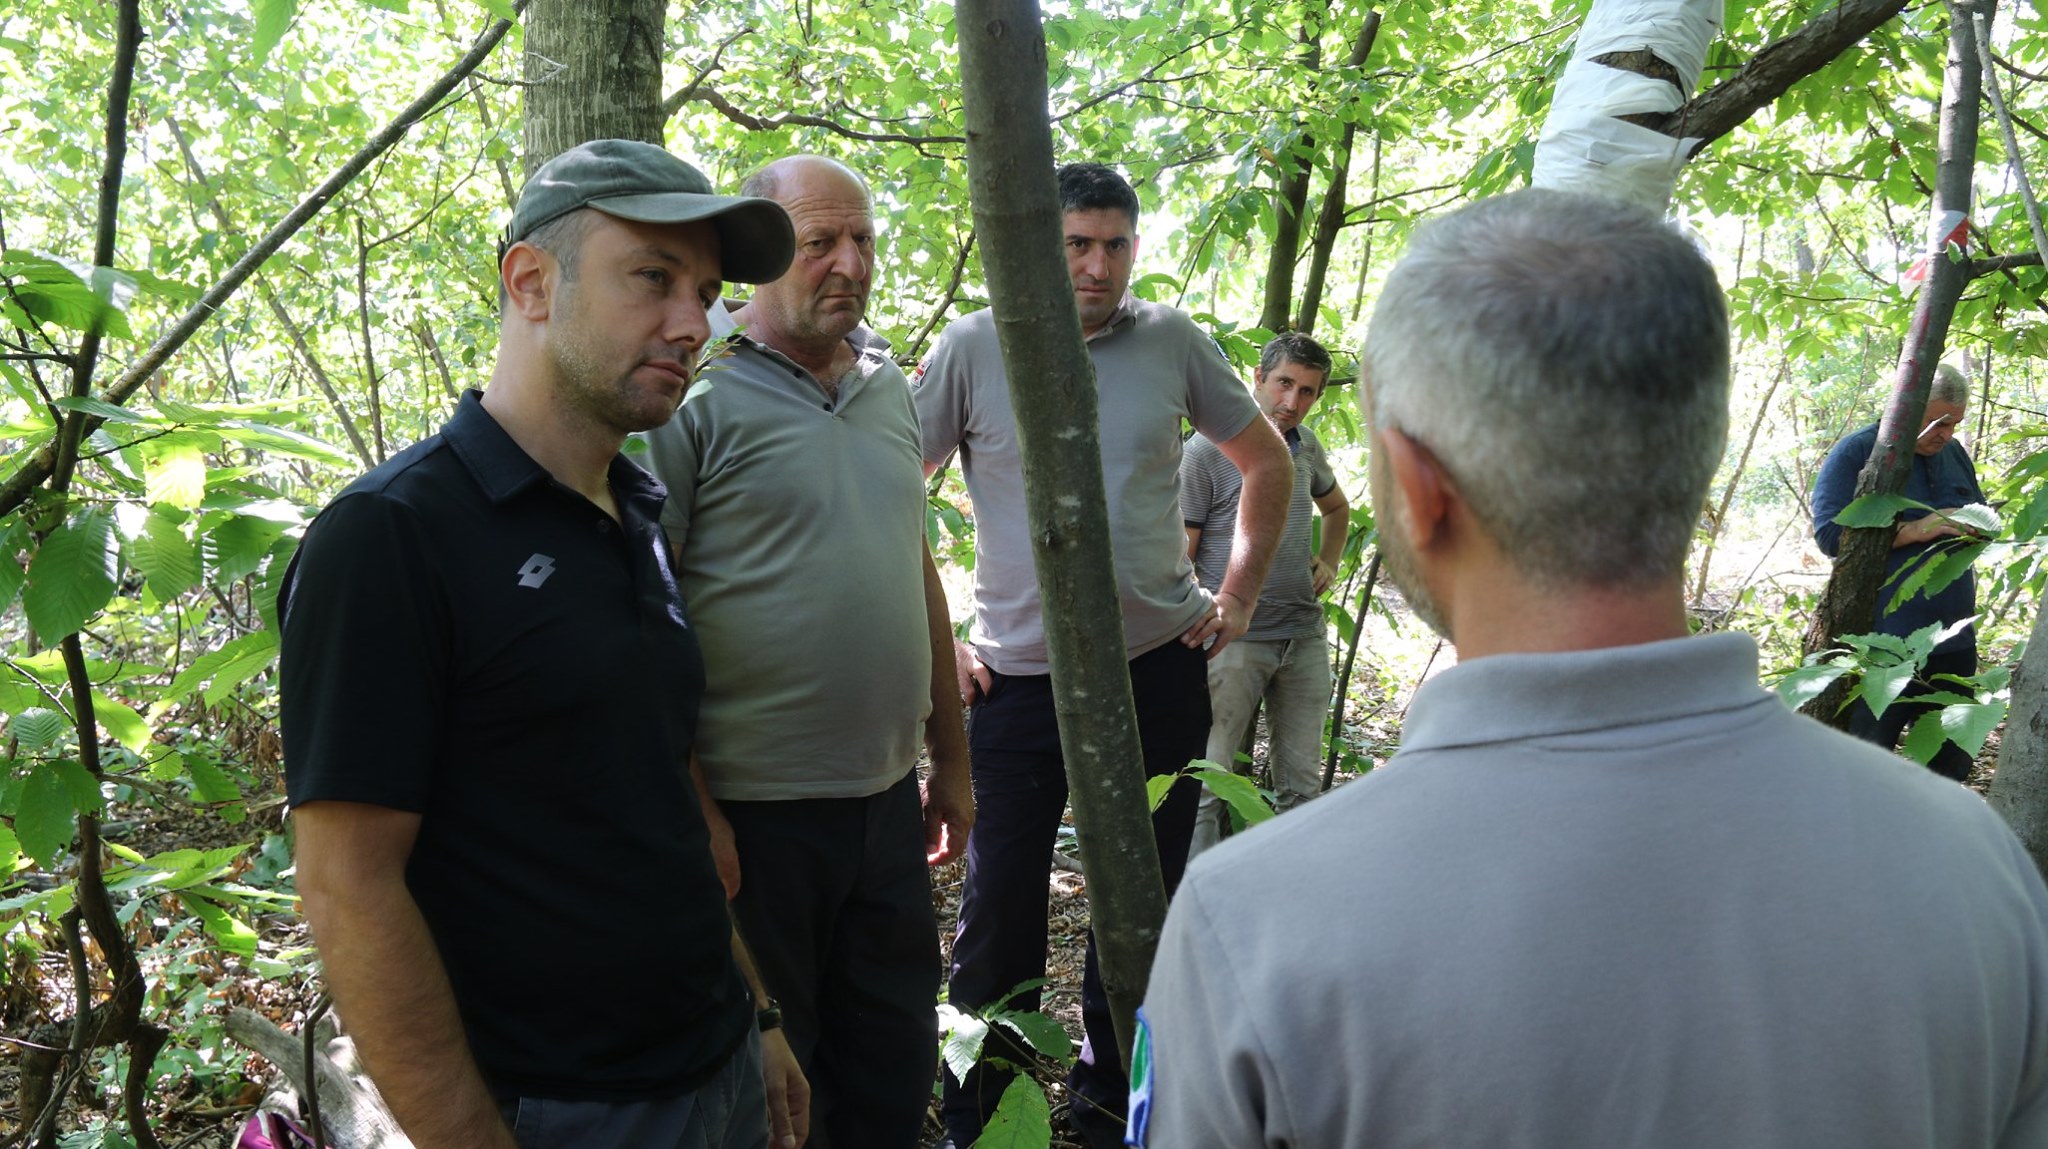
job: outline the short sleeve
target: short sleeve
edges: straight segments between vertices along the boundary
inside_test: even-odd
[[[1189,420],[1199,432],[1215,443],[1221,444],[1235,437],[1260,415],[1249,390],[1232,368],[1214,341],[1183,317],[1189,344],[1184,360],[1188,386]]]
[[[430,560],[427,535],[411,510],[397,500],[373,491],[344,494],[315,520],[291,563],[281,599],[280,707],[288,799],[295,806],[318,800],[352,801],[417,812],[424,809],[441,747],[452,643],[444,586]]]
[[[1273,1083],[1272,1068],[1250,1028],[1249,1017],[1257,1008],[1235,982],[1232,963],[1197,888],[1185,883],[1169,908],[1143,1004],[1150,1055],[1146,1081],[1134,1081],[1134,1094],[1146,1093],[1148,1113],[1140,1145],[1178,1149],[1228,1149],[1269,1144],[1266,1115]]]
[[[687,539],[692,518],[698,465],[698,454],[689,411],[691,399],[705,383],[700,380],[674,416],[665,424],[642,435],[648,447],[645,466],[669,491],[660,520],[673,545],[680,548]]]
[[[1184,526],[1197,529],[1205,529],[1214,508],[1214,485],[1211,471],[1205,464],[1203,447],[1207,446],[1207,441],[1198,434],[1188,440],[1183,451],[1179,471],[1179,503]]]
[[[950,327],[938,340],[912,376],[913,402],[919,430],[922,457],[925,464],[934,468],[944,466],[959,447],[965,432],[966,356],[959,353],[959,339]]]

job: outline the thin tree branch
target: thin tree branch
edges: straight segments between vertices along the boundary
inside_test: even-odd
[[[2031,81],[2042,82],[2048,82],[2048,75],[2038,74],[2021,69],[2002,56],[1993,53],[1990,58],[1998,65],[2014,75]]]
[[[690,81],[666,98],[661,105],[662,120],[666,121],[674,116],[683,105],[695,97],[705,79],[720,67],[722,56],[726,49],[739,39],[754,32],[753,26],[746,26],[730,34],[715,46],[711,59],[696,71]]]
[[[1649,127],[1675,138],[1697,137],[1692,156],[1776,100],[1795,83],[1823,67],[1903,10],[1909,0],[1845,0],[1789,35],[1760,49],[1735,75],[1696,96]]]
[[[92,290],[97,297],[100,291],[100,270],[113,268],[118,236],[118,213],[127,149],[127,123],[140,37],[139,0],[122,0],[117,9],[117,43],[107,102],[104,157],[97,217]],[[112,307],[109,298],[95,312],[72,363],[71,398],[88,398],[102,342],[106,312]],[[53,488],[61,491],[67,485],[77,462],[78,448],[88,430],[84,411],[69,411],[53,446]]]
[[[2011,168],[2035,244],[2037,254],[2048,260],[2048,231],[2044,231],[2040,208],[2027,173],[2014,128],[2014,123],[2006,105],[1990,55],[1990,32],[1987,19],[1981,12],[1973,10],[1968,14],[1979,50],[1984,55],[1983,82],[2002,130]],[[1956,14],[1959,18],[1965,14],[1959,9]]]
[[[965,266],[975,243],[975,233],[971,227],[963,240],[944,295],[939,304],[909,344],[906,354],[911,361],[917,359],[925,342],[942,318],[947,314],[955,300],[964,275]]]
[[[377,157],[392,147],[497,48],[513,23],[503,19],[493,22],[467,54],[404,109],[392,121],[257,242],[244,256],[102,394],[103,401],[124,404],[258,269]],[[16,510],[55,469],[55,451],[47,447],[18,467],[0,486],[0,516]],[[85,421],[84,434],[96,429],[104,420],[96,416]],[[515,13],[522,13],[531,0],[514,0]]]
[[[1151,65],[1134,78],[1081,101],[1067,110],[1052,117],[1054,125],[1081,113],[1133,88],[1155,80],[1158,72],[1175,61],[1214,41],[1237,33],[1250,23],[1250,17],[1246,17],[1229,27],[1193,41]]]
[[[700,85],[688,93],[684,102],[701,102],[709,105],[732,122],[753,131],[767,131],[789,126],[806,126],[820,128],[845,138],[869,142],[906,143],[920,148],[940,144],[966,144],[966,137],[950,135],[917,135],[902,133],[872,133],[860,131],[823,117],[799,113],[786,113],[772,117],[760,117],[739,108],[714,89]]]
[[[1972,279],[1987,275],[2005,272],[2017,267],[2043,266],[2044,259],[2039,251],[1983,258],[1968,261],[1969,274]]]
[[[377,464],[366,442],[319,358],[315,355],[303,330],[284,306],[281,299],[265,277],[257,276],[256,283],[258,294],[282,327],[332,409],[356,453],[367,469]],[[200,164],[176,116],[166,116],[166,124],[182,154],[195,182],[206,193],[208,205],[223,233],[234,234],[231,218],[211,186],[210,177]]]

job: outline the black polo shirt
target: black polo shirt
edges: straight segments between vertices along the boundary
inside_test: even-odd
[[[620,1101],[680,1095],[712,1075],[744,1038],[752,1011],[729,949],[729,917],[686,766],[705,676],[697,642],[685,619],[659,520],[665,488],[621,456],[609,468],[624,526],[539,467],[489,416],[472,390],[441,431],[349,485],[310,526],[280,593],[282,723],[291,804],[340,799],[417,812],[424,816],[406,879],[441,952],[471,1044],[491,1088],[502,1095]]]

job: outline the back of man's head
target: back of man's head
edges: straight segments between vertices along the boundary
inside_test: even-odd
[[[1399,430],[1433,453],[1480,524],[1524,575],[1542,585],[1642,589],[1678,575],[1728,432],[1728,341],[1725,302],[1710,265],[1693,244],[1659,216],[1620,202],[1534,188],[1480,202],[1420,228],[1380,294],[1365,345],[1363,369],[1376,425]]]
[[[1100,163],[1078,162],[1062,165],[1057,170],[1057,180],[1063,212],[1098,210],[1117,210],[1125,212],[1134,228],[1139,218],[1140,210],[1139,199],[1129,183],[1113,169]]]

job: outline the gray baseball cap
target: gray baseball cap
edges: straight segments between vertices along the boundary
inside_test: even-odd
[[[500,252],[532,234],[538,227],[585,206],[624,220],[663,224],[702,221],[712,223],[720,236],[723,279],[754,285],[774,281],[785,272],[794,255],[794,232],[786,212],[777,202],[762,198],[716,195],[704,174],[662,148],[635,140],[607,139],[583,143],[549,160],[526,182],[503,237]]]

